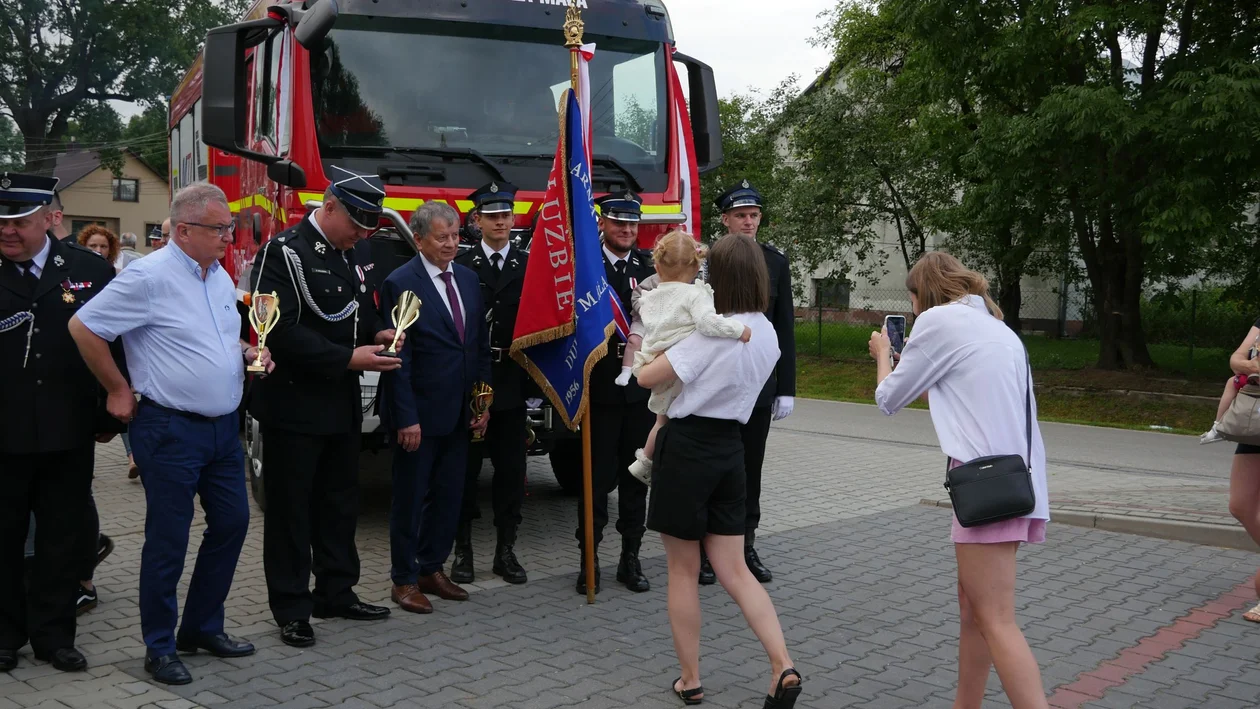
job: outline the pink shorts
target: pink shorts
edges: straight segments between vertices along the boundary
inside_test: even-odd
[[[952,516],[951,542],[969,544],[987,544],[1013,542],[1030,543],[1045,543],[1047,520],[1024,518],[1017,518],[968,528],[962,527],[956,516]]]

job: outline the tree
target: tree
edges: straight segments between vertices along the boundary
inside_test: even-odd
[[[1192,0],[888,0],[881,6],[912,39],[905,63],[926,98],[939,106],[956,108],[974,139],[966,159],[976,159],[977,197],[995,198],[1025,189],[1032,198],[1023,213],[1034,216],[1033,227],[1067,225],[1090,284],[1101,338],[1100,368],[1151,366],[1141,321],[1142,291],[1147,283],[1195,274],[1218,245],[1240,237],[1260,179],[1260,8],[1244,0],[1205,3]],[[1002,210],[980,210],[965,217],[975,223],[982,215],[1001,216]],[[1018,209],[1005,211],[1006,220],[1019,231]]]
[[[141,115],[132,116],[122,134],[122,142],[130,149],[136,152],[142,160],[163,174],[169,174],[168,135],[168,116],[166,107],[158,105],[148,107]]]
[[[240,13],[246,1],[212,2],[205,0],[132,0],[126,3],[107,0],[15,0],[0,4],[0,57],[0,105],[23,135],[27,170],[49,174],[73,120],[89,115],[109,100],[137,101],[152,105],[162,103],[182,72],[188,68],[209,27],[227,23]]]

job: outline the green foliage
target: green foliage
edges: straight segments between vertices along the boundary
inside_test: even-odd
[[[208,28],[231,21],[245,6],[242,0],[223,3],[206,0],[86,0],[47,2],[40,0],[18,0],[0,3],[0,20],[7,29],[0,37],[0,103],[24,136],[27,168],[48,173],[73,121],[85,132],[100,132],[113,128],[101,108],[107,100],[139,101],[153,106],[163,102],[195,55]]]
[[[127,147],[135,151],[141,159],[160,173],[164,175],[169,173],[168,137],[167,124],[167,109],[161,105],[151,105],[141,115],[132,116],[123,132],[122,138]]]
[[[10,119],[6,116],[0,116],[0,170],[11,171],[18,171],[24,168],[24,151],[22,137]]]

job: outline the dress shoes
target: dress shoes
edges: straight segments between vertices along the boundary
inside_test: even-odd
[[[471,520],[460,523],[457,529],[450,579],[456,583],[470,583],[474,581],[474,559],[471,538]]]
[[[428,575],[420,577],[416,585],[422,593],[434,594],[443,599],[454,601],[466,601],[469,597],[468,592],[455,584],[441,570]]]
[[[754,547],[755,535],[754,531],[747,531],[745,539],[745,544],[744,553],[746,564],[750,571],[757,580],[762,583],[768,583],[773,580],[773,576],[770,570],[762,563],[757,552]]]
[[[702,547],[701,554],[701,563],[698,580],[700,585],[712,585],[716,583],[716,575],[708,558]]]
[[[231,638],[226,633],[205,634],[176,637],[176,648],[178,652],[195,653],[199,650],[204,650],[217,657],[224,658],[231,658],[248,656],[254,654],[256,648],[251,643]]]
[[[643,573],[638,555],[642,539],[622,537],[622,551],[616,574],[617,581],[623,584],[627,589],[637,593],[645,592],[650,590],[650,584],[647,578]]]
[[[312,628],[308,621],[294,620],[283,625],[281,629],[281,639],[283,643],[292,647],[304,648],[313,646],[315,643],[315,636]]]
[[[104,534],[98,534],[98,540],[96,564],[98,566],[104,559],[110,555],[115,548],[115,544],[111,538]]]
[[[313,613],[314,617],[322,619],[339,618],[358,621],[367,621],[380,620],[389,616],[391,612],[389,608],[357,602],[346,606],[332,607],[318,609]]]
[[[16,668],[18,661],[18,653],[16,650],[0,649],[0,672],[8,672]]]
[[[193,678],[176,653],[157,657],[146,655],[145,664],[145,670],[159,683],[170,685],[183,685],[190,684]]]
[[[84,655],[72,646],[55,650],[49,653],[45,653],[37,651],[34,654],[36,659],[41,661],[50,662],[55,669],[65,672],[79,672],[87,669],[87,663]]]
[[[394,585],[391,592],[391,599],[401,608],[407,612],[422,614],[428,614],[433,612],[433,607],[429,601],[415,584]]]

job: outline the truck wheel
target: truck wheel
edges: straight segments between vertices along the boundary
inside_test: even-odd
[[[563,492],[568,495],[577,495],[581,493],[582,487],[582,449],[580,440],[558,440],[549,454],[553,473]]]
[[[260,510],[265,513],[266,509],[266,498],[263,480],[263,441],[259,422],[247,414],[245,418],[245,458],[248,477],[254,499]]]

